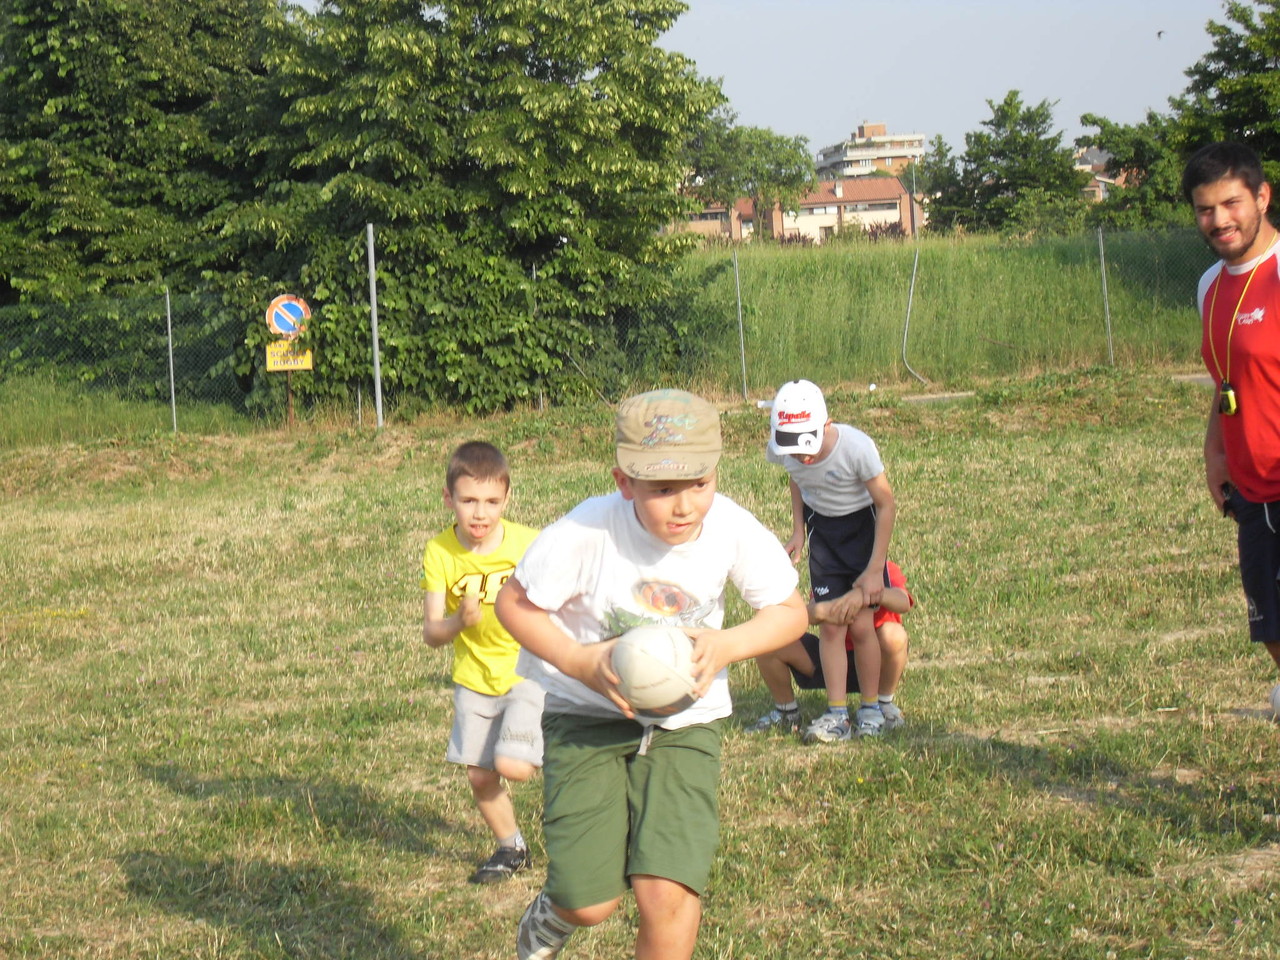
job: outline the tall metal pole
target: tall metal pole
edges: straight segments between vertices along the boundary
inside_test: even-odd
[[[1097,228],[1100,262],[1101,282],[1108,353],[1108,364],[1114,366],[1114,353],[1106,269],[1105,252],[1103,237],[1103,230],[1101,226]]]
[[[737,316],[740,340],[740,353],[742,376],[742,396],[745,401],[748,397],[747,373],[745,351],[745,338],[737,247],[733,248],[733,261],[737,310]]]
[[[170,291],[166,285],[165,290],[165,301],[167,328],[168,356],[169,375],[173,431],[175,435],[178,431],[176,408],[175,375],[174,373],[173,342]]]
[[[927,385],[928,381],[913,369],[907,359],[907,348],[909,328],[914,296],[919,260],[919,251],[918,230],[913,229],[913,239],[915,247],[914,257],[902,342],[902,361],[906,370],[919,381]],[[915,176],[915,164],[912,163],[912,190],[910,200],[910,206],[914,228],[914,212],[916,191]]]
[[[375,395],[376,425],[379,430],[384,426],[382,398],[382,389],[380,373],[380,345],[378,331],[378,319],[376,273],[374,245],[374,229],[372,223],[367,223],[367,248],[370,300],[374,387]]]

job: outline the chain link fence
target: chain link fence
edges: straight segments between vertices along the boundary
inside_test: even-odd
[[[722,395],[767,396],[784,380],[801,375],[829,386],[864,379],[947,381],[1102,363],[1195,362],[1200,344],[1194,299],[1197,278],[1214,260],[1193,229],[1144,233],[1096,234],[1022,242],[972,238],[950,241],[833,243],[819,248],[709,247],[683,265],[672,298],[605,321],[591,330],[594,346],[587,355],[561,357],[568,377],[579,379],[582,393],[609,401],[658,384],[684,386]],[[183,293],[155,297],[0,307],[0,381],[39,373],[89,390],[109,390],[123,398],[172,406],[175,431],[184,405],[212,404],[251,414],[250,381],[236,376],[237,355],[244,356],[246,319],[217,297]],[[369,383],[353,390],[352,422],[372,422],[373,356],[370,351]],[[549,402],[564,391],[547,386],[537,402]]]
[[[25,304],[0,308],[0,378],[49,373],[68,383],[109,390],[126,399],[182,404],[199,403],[226,404],[243,410],[245,393],[235,375],[233,355],[244,338],[243,321],[216,297],[196,295],[158,296],[141,298],[89,300],[68,304]]]

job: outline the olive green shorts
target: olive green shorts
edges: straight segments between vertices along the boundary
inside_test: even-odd
[[[718,786],[723,720],[670,731],[652,727],[648,744],[643,743],[645,728],[626,718],[608,719],[544,712],[544,836],[548,854],[547,893],[555,904],[571,910],[611,901],[624,892],[632,875],[651,875],[679,882],[701,895],[707,883],[718,838]]]

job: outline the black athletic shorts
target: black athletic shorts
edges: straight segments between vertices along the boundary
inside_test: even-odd
[[[790,672],[798,688],[807,690],[826,689],[825,677],[820,657],[820,638],[813,633],[807,633],[800,638],[813,667],[813,674],[805,675],[789,665]],[[858,678],[852,651],[846,650],[848,665],[847,669],[846,688],[847,693],[854,694],[859,692]]]
[[[1233,488],[1226,503],[1227,509],[1233,514],[1237,524],[1239,565],[1242,584],[1246,596],[1250,637],[1253,642],[1280,643],[1280,553],[1280,502],[1254,504]]]
[[[875,535],[875,507],[871,506],[844,516],[830,517],[818,513],[806,505],[804,509],[804,519],[808,537],[810,581],[814,599],[819,601],[833,599],[844,595],[866,568],[873,550]],[[889,587],[887,566],[884,576],[884,586]]]

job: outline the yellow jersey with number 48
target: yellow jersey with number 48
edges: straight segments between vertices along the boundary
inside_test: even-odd
[[[497,696],[505,693],[521,679],[515,670],[520,647],[496,618],[493,606],[498,593],[537,534],[537,530],[502,519],[503,536],[501,544],[489,554],[476,554],[462,545],[452,526],[428,541],[423,557],[422,589],[445,594],[446,614],[451,615],[457,610],[462,597],[472,593],[480,597],[481,623],[462,630],[453,642],[454,658],[452,678],[455,683],[482,694]]]

